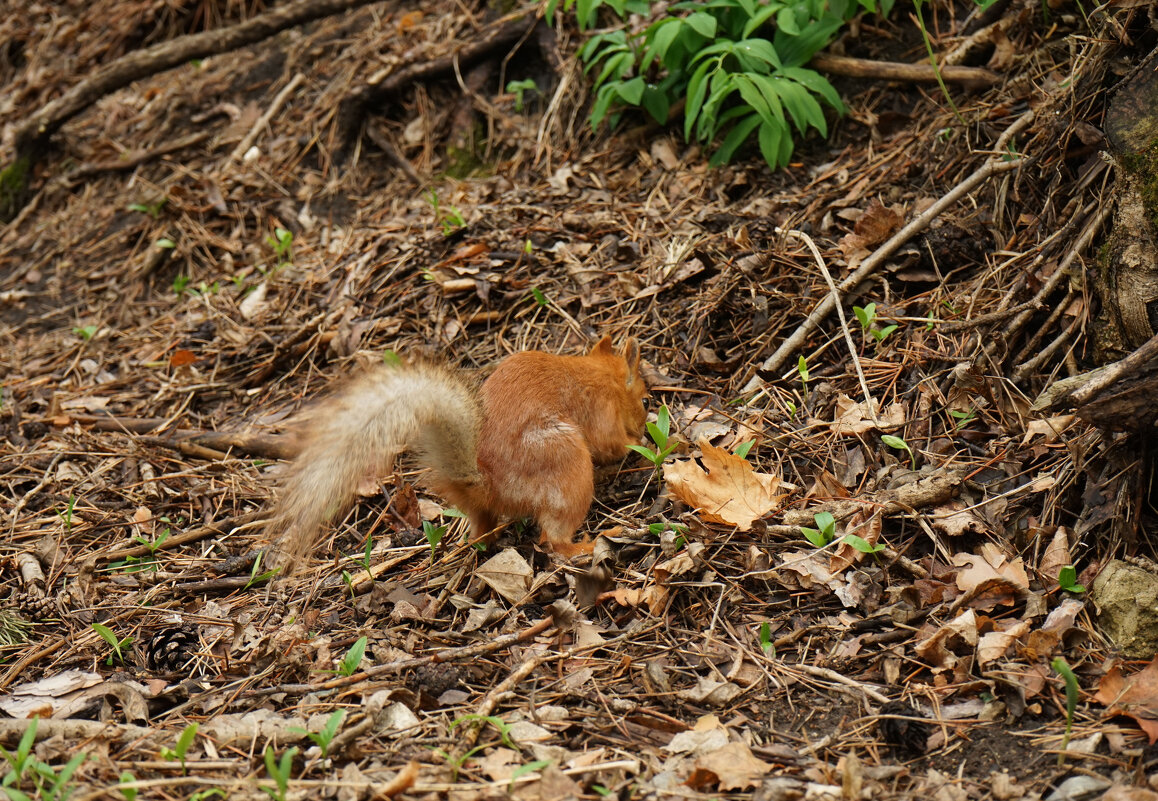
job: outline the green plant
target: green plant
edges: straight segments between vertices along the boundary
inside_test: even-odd
[[[176,245],[175,241],[166,237],[164,237],[157,240],[156,247],[163,249],[175,249]]]
[[[1066,726],[1061,749],[1058,755],[1057,763],[1059,767],[1063,765],[1065,753],[1069,743],[1072,731],[1073,719],[1080,692],[1077,679],[1065,659],[1059,656],[1051,660],[1051,666],[1055,672],[1061,675],[1065,683],[1066,695]]]
[[[760,624],[758,631],[758,638],[762,650],[766,655],[774,658],[776,655],[775,647],[771,638],[771,627],[769,621],[765,621]]]
[[[817,548],[822,548],[828,545],[835,538],[835,517],[827,511],[814,514],[814,520],[817,528],[801,527],[801,531],[804,537]]]
[[[551,760],[540,759],[530,762],[520,766],[513,771],[510,777],[508,788],[508,795],[512,792],[517,779],[524,775],[540,770],[552,764]]]
[[[436,526],[430,521],[424,521],[422,523],[424,536],[428,543],[430,549],[431,563],[434,562],[437,548],[444,536],[448,528],[446,525]]]
[[[339,671],[340,675],[347,677],[354,675],[358,670],[365,653],[368,641],[367,636],[362,636],[354,643],[344,657],[339,667]]]
[[[1064,591],[1074,593],[1084,593],[1086,588],[1084,586],[1077,583],[1077,573],[1073,565],[1067,565],[1059,569],[1058,581],[1059,587]]]
[[[262,785],[261,789],[276,801],[285,801],[288,789],[288,784],[293,760],[298,751],[297,747],[292,747],[282,754],[280,760],[276,759],[272,746],[267,744],[264,754],[264,760],[267,773],[274,781],[277,789]]]
[[[109,568],[114,569],[123,569],[127,573],[131,573],[146,570],[155,572],[159,566],[158,561],[155,556],[156,552],[170,535],[170,530],[168,527],[152,541],[141,535],[134,535],[132,539],[139,544],[144,546],[148,552],[148,556],[127,556],[123,559],[110,563]]]
[[[754,439],[740,444],[734,451],[735,455],[743,459],[747,458],[748,454],[755,443]]]
[[[262,583],[277,575],[280,571],[280,567],[264,572],[260,572],[260,568],[264,553],[258,553],[250,572],[250,578],[243,589],[248,589],[256,584]]]
[[[648,529],[651,535],[658,537],[666,531],[675,531],[678,535],[674,541],[676,548],[681,548],[686,544],[687,526],[668,522],[662,522],[649,524]]]
[[[167,203],[168,197],[163,197],[158,200],[150,203],[136,203],[130,204],[127,208],[131,211],[135,211],[147,214],[155,220],[159,218],[161,211]]]
[[[499,717],[474,714],[467,714],[456,719],[448,726],[448,731],[452,733],[457,726],[469,722],[476,722],[480,724],[490,724],[498,730],[502,744],[513,750],[518,749],[510,737],[510,726]],[[482,743],[475,746],[457,758],[440,749],[435,749],[435,753],[440,755],[447,760],[450,765],[453,778],[457,780],[458,773],[465,762],[477,753],[492,745],[494,743]]]
[[[277,267],[280,268],[292,264],[292,255],[293,233],[287,229],[276,226],[272,235],[267,235],[266,240],[273,250],[277,261]]]
[[[915,467],[915,457],[909,445],[900,437],[889,435],[881,435],[881,441],[888,447],[898,450],[902,450],[908,453],[911,462]]]
[[[967,411],[950,410],[949,414],[955,421],[955,429],[959,431],[976,419],[977,414],[975,409],[971,408]]]
[[[192,723],[184,728],[178,738],[174,748],[162,747],[161,752],[161,758],[170,761],[176,760],[181,763],[182,775],[186,775],[186,755],[189,748],[194,741],[199,727],[198,723]]]
[[[72,792],[71,781],[76,771],[87,758],[87,753],[76,753],[59,771],[51,765],[37,759],[31,752],[39,722],[39,718],[33,718],[23,734],[15,752],[9,752],[0,745],[0,754],[8,765],[10,770],[0,779],[0,787],[8,801],[31,801],[36,798],[48,801],[65,801]],[[29,787],[25,782],[26,777],[29,781],[31,794],[21,787]]]
[[[842,542],[847,543],[856,550],[868,554],[877,554],[885,549],[884,544],[871,544],[859,536],[852,534],[847,534],[842,538]]]
[[[592,36],[579,52],[587,73],[593,75],[595,98],[589,120],[594,128],[606,119],[617,122],[619,109],[642,108],[663,125],[679,100],[687,98],[683,110],[683,131],[686,141],[717,145],[710,163],[728,163],[738,148],[754,136],[765,161],[774,168],[787,165],[795,147],[793,129],[802,137],[812,128],[827,136],[827,123],[821,101],[839,114],[845,112],[843,103],[827,79],[805,66],[861,8],[877,11],[876,0],[687,0],[664,7],[661,16],[640,33],[628,33],[623,26]],[[590,1],[575,8],[581,29],[593,24],[599,8],[606,6],[623,19],[627,13],[649,13],[647,4]],[[881,0],[881,11],[887,14],[893,0]]]
[[[655,423],[647,423],[646,428],[651,439],[656,448],[653,450],[644,446],[632,444],[628,447],[638,453],[652,463],[658,473],[661,469],[664,461],[678,445],[678,441],[670,441],[670,414],[668,408],[664,403],[657,412],[657,419]]]
[[[548,304],[548,300],[543,292],[538,287],[532,286],[530,290],[535,302],[541,307],[546,307]]]
[[[191,280],[190,276],[181,274],[175,277],[172,286],[172,291],[179,296],[184,294]]]
[[[86,326],[73,328],[73,333],[75,334],[85,341],[90,341],[98,330],[98,327],[93,325]]]
[[[327,757],[330,745],[337,733],[345,714],[345,710],[337,709],[329,716],[325,725],[321,731],[315,733],[296,727],[290,728],[291,732],[305,735],[318,746],[322,753],[323,758]]]
[[[76,495],[71,495],[65,510],[57,513],[65,527],[65,531],[66,535],[71,533],[76,499]]]
[[[862,326],[863,331],[871,335],[879,344],[899,327],[895,324],[891,324],[880,329],[876,328],[876,303],[869,303],[866,307],[854,306],[853,310],[856,317]]]
[[[802,355],[798,357],[797,371],[802,383],[802,400],[807,403],[808,391],[808,383],[810,376],[806,356]]]
[[[443,235],[448,237],[459,229],[465,227],[465,220],[458,208],[449,204],[442,204],[436,192],[432,188],[425,197],[432,207],[436,222],[441,226]]]
[[[513,80],[508,82],[506,88],[506,92],[515,94],[515,108],[516,112],[522,112],[524,107],[524,93],[531,92],[537,93],[538,89],[537,85],[534,80],[529,78],[521,80]]]
[[[121,773],[119,779],[120,786],[119,790],[126,801],[136,801],[138,790],[136,787],[128,787],[124,786],[135,782],[136,778],[131,771],[126,770]]]
[[[106,659],[106,665],[111,666],[114,664],[114,657],[121,665],[125,664],[124,654],[123,650],[132,642],[133,638],[130,634],[119,640],[115,633],[108,627],[102,624],[94,623],[90,626],[112,647],[113,651]]]
[[[609,8],[622,18],[629,14],[639,14],[646,15],[650,9],[650,3],[646,0],[563,0],[563,11],[569,11],[574,7],[577,22],[581,30],[586,30],[594,26],[600,8],[605,7]],[[545,17],[550,24],[554,25],[556,11],[560,0],[549,0],[545,13]]]
[[[213,798],[226,798],[226,794],[224,790],[220,788],[209,788],[196,792],[189,796],[188,801],[208,801]]]

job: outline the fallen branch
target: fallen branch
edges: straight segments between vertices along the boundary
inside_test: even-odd
[[[877,61],[819,53],[810,60],[809,66],[822,72],[856,78],[909,82],[937,82],[937,73],[947,83],[956,83],[969,87],[987,87],[998,83],[1003,79],[998,74],[982,68],[958,66],[945,66],[935,67],[931,64],[914,64]]]
[[[298,0],[283,7],[278,8],[231,27],[184,36],[124,55],[96,71],[92,76],[71,88],[58,98],[44,105],[16,127],[15,136],[16,161],[23,157],[32,157],[63,124],[101,98],[138,80],[172,68],[192,60],[230,51],[262,40],[291,27],[367,4],[373,0]]]

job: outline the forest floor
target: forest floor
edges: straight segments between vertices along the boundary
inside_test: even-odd
[[[1076,6],[1017,2],[987,21],[967,4],[925,6],[937,52],[1002,76],[987,90],[949,86],[960,120],[935,85],[834,77],[849,113],[800,145],[789,168],[773,172],[753,153],[717,169],[673,130],[627,118],[616,132],[589,130],[578,33],[535,25],[526,8],[501,20],[440,0],[419,11],[372,3],[147,77],[100,99],[57,132],[0,242],[0,711],[0,743],[12,753],[34,718],[43,788],[11,762],[0,765],[4,785],[47,798],[56,784],[78,798],[500,798],[1096,798],[1158,799],[1158,665],[1110,635],[1089,596],[1111,560],[1153,558],[1150,460],[1138,436],[1104,431],[1070,413],[1035,414],[1031,403],[1052,382],[1098,362],[1097,252],[1112,224],[1113,168],[1101,155],[1100,117],[1114,84],[1154,43],[1153,10],[1115,3],[1086,20]],[[518,524],[481,551],[409,468],[387,477],[326,535],[293,577],[269,576],[259,557],[294,414],[339,378],[391,351],[484,373],[505,355],[530,348],[579,354],[604,334],[641,341],[652,421],[665,405],[678,446],[661,473],[632,453],[600,483],[584,532],[601,535],[593,559],[551,557]],[[263,10],[226,2],[42,0],[0,20],[0,162],[11,159],[14,126],[112,58],[182,35],[225,28]],[[884,21],[866,15],[839,42],[846,54],[918,63],[925,52],[909,8]],[[867,260],[868,277],[839,291],[842,315],[808,316]],[[402,75],[350,124],[351,97]],[[1071,667],[1079,691],[1067,744],[1067,692],[1056,659]],[[828,515],[836,538],[822,549],[804,536]],[[456,72],[451,49],[474,46],[479,57]],[[530,78],[539,91],[503,92],[510,81]],[[63,777],[71,753],[88,757]]]

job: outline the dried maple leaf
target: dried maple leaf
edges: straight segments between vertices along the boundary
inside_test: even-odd
[[[672,492],[682,501],[699,510],[701,518],[706,521],[735,525],[742,531],[749,530],[753,522],[778,506],[787,494],[777,492],[781,484],[779,477],[756,472],[747,461],[705,441],[698,443],[702,453],[703,469],[693,460],[678,461],[664,467],[664,478]]]
[[[1102,679],[1093,700],[1106,706],[1106,716],[1123,715],[1133,718],[1147,735],[1151,746],[1158,741],[1158,655],[1142,671],[1124,678],[1119,665],[1115,665]]]
[[[701,756],[695,762],[696,767],[686,783],[693,787],[706,787],[714,783],[710,780],[714,777],[720,791],[741,790],[756,787],[773,766],[756,758],[746,744],[739,742],[732,742],[715,751]]]

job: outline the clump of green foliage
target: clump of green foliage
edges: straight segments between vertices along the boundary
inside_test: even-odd
[[[817,52],[832,42],[842,27],[862,10],[887,14],[894,0],[707,0],[687,0],[669,5],[645,29],[631,33],[624,24],[592,36],[579,52],[587,73],[593,76],[596,95],[589,121],[594,128],[606,119],[614,124],[625,109],[642,108],[663,125],[683,97],[683,131],[686,140],[714,147],[711,164],[726,164],[741,146],[754,136],[765,160],[773,168],[787,165],[795,146],[794,130],[802,138],[811,128],[828,135],[823,105],[841,114],[846,109],[828,79],[805,66]],[[564,11],[573,8],[581,30],[594,26],[600,9],[607,8],[623,21],[629,14],[650,15],[652,6],[645,0],[563,0]],[[560,0],[552,0],[547,7],[548,20],[553,20]]]

